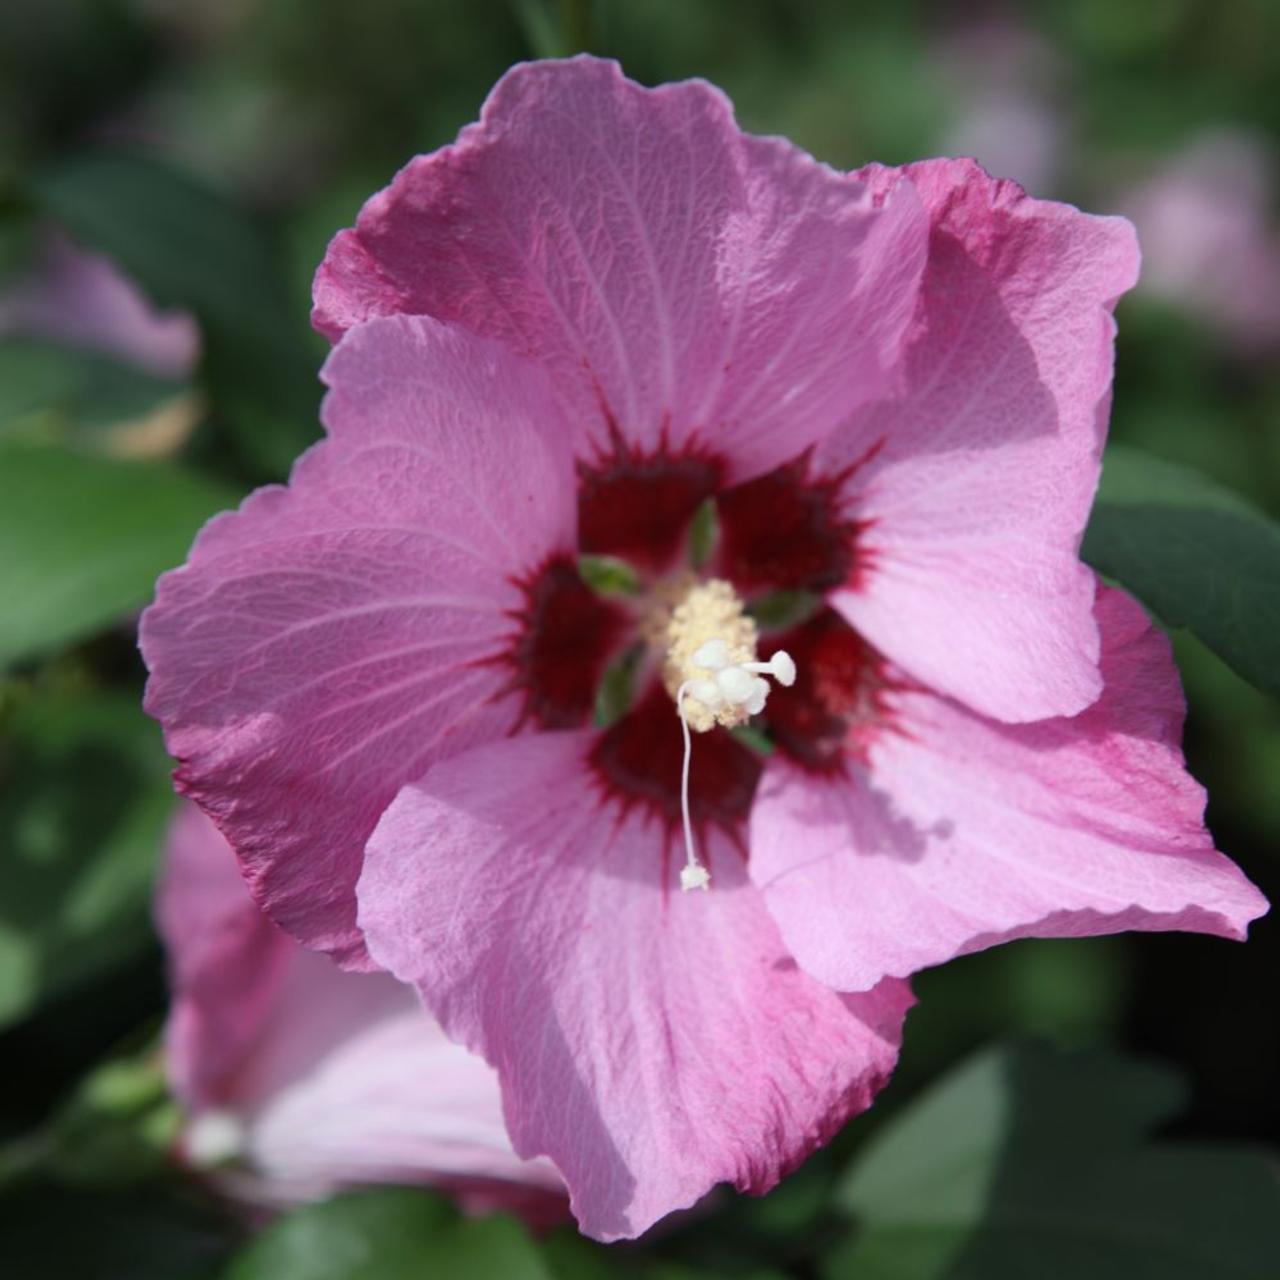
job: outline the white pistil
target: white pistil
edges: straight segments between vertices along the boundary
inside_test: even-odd
[[[220,1109],[212,1109],[203,1112],[194,1119],[187,1132],[184,1143],[186,1157],[196,1169],[209,1169],[229,1162],[244,1153],[247,1143],[247,1135],[242,1121],[231,1111]]]
[[[784,686],[792,686],[796,677],[795,662],[785,651],[776,651],[768,662],[749,661],[735,663],[731,661],[729,647],[724,638],[714,637],[701,645],[689,659],[693,665],[713,673],[711,677],[686,679],[679,685],[676,696],[677,713],[681,723],[684,748],[681,781],[681,810],[687,862],[680,874],[681,890],[707,889],[711,874],[698,858],[693,839],[689,800],[689,778],[691,758],[691,737],[689,721],[685,713],[684,698],[687,693],[712,711],[728,705],[744,708],[749,715],[759,714],[764,708],[769,690],[764,674],[771,676]]]

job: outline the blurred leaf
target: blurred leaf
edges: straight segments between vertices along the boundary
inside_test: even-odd
[[[31,253],[34,240],[33,220],[17,211],[5,209],[5,193],[0,185],[0,287],[6,282],[6,278],[26,265]]]
[[[561,58],[578,51],[568,46],[566,34],[548,0],[510,0],[511,7],[521,28],[533,59]]]
[[[559,0],[559,6],[564,45],[567,53],[571,55],[596,48],[594,11],[597,6],[597,0]]]
[[[164,465],[87,457],[59,448],[40,448],[0,443],[0,597],[11,604],[0,613],[0,665],[73,640],[148,602],[158,574],[182,560],[202,522],[220,509],[233,505],[237,495],[194,474]]]
[[[1280,854],[1280,807],[1274,803],[1276,779],[1280,777],[1280,701],[1263,693],[1246,682],[1189,632],[1174,635],[1174,652],[1189,705],[1188,762],[1192,772],[1209,790],[1215,815],[1232,813],[1255,825],[1262,837],[1255,847],[1259,859]]]
[[[1005,1036],[1029,1036],[1072,1047],[1108,1040],[1122,1018],[1132,994],[1131,951],[1125,936],[1075,939],[1026,939],[968,955],[917,975],[913,982],[920,1004],[912,1015],[911,1048],[896,1078],[907,1072],[925,1080],[982,1043]]]
[[[554,1280],[525,1231],[515,1220],[501,1216],[463,1221],[441,1197],[406,1187],[353,1193],[299,1209],[271,1226],[233,1261],[222,1280],[426,1280],[437,1277],[460,1280]]]
[[[37,1003],[136,955],[151,937],[149,922],[153,870],[172,801],[167,759],[157,731],[128,695],[37,696],[18,708],[8,724],[0,762],[0,1026],[22,1017]]]
[[[1081,552],[1089,563],[1133,592],[1169,627],[1187,627],[1245,678],[1264,690],[1280,694],[1280,528],[1239,498],[1189,469],[1126,449],[1112,447],[1106,455],[1102,484]]]
[[[1107,1055],[1071,1055],[1025,1049],[982,1054],[945,1079],[876,1136],[839,1191],[841,1202],[858,1216],[859,1228],[824,1264],[828,1280],[1062,1280],[1205,1280],[1262,1280],[1273,1276],[1280,1251],[1280,1182],[1273,1162],[1256,1152],[1187,1143],[1151,1145],[1143,1139],[1178,1109],[1183,1093],[1178,1077],[1161,1067]]]
[[[570,1227],[561,1227],[551,1232],[538,1242],[546,1266],[555,1280],[618,1280],[637,1276],[637,1269],[608,1248],[582,1236]]]
[[[710,1269],[678,1263],[659,1263],[641,1272],[644,1280],[714,1280],[718,1277],[730,1277],[734,1280],[788,1280],[784,1273],[768,1268],[734,1269],[728,1270],[717,1267]]]
[[[561,1228],[540,1239],[538,1245],[544,1264],[553,1280],[714,1280],[731,1277],[735,1280],[788,1280],[782,1271],[733,1261],[683,1262],[655,1257],[650,1247],[643,1243],[638,1246],[604,1246],[579,1235],[571,1228]],[[710,1221],[703,1219],[690,1229],[702,1243],[710,1241],[723,1242],[725,1235],[735,1230],[737,1221],[720,1218]],[[797,1232],[795,1242],[802,1247],[810,1242]]]
[[[161,1191],[126,1194],[82,1191],[54,1186],[31,1185],[0,1197],[0,1274],[14,1280],[214,1280],[230,1248],[225,1222],[185,1198]]]
[[[184,384],[159,378],[101,355],[38,342],[0,341],[0,439],[4,439],[33,415],[53,416],[57,426],[76,425],[95,427],[139,418],[182,391]]]
[[[295,456],[317,437],[318,382],[309,345],[306,316],[290,309],[283,270],[269,241],[244,212],[182,175],[157,163],[117,154],[83,154],[46,174],[35,183],[34,200],[81,242],[110,256],[161,306],[193,310],[200,320],[205,347],[205,374],[214,408],[229,420],[247,460],[273,475],[283,474]]]
[[[62,1181],[118,1188],[127,1183],[151,1179],[168,1171],[181,1120],[179,1108],[170,1096],[158,1045],[150,1042],[141,1053],[107,1060],[89,1073],[39,1136],[43,1148],[39,1167]]]

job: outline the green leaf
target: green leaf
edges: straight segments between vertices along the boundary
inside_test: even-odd
[[[43,1149],[40,1167],[62,1182],[115,1188],[148,1181],[171,1171],[173,1150],[181,1127],[181,1111],[170,1095],[159,1045],[149,1042],[141,1051],[127,1057],[111,1058],[97,1066],[84,1078],[43,1131],[36,1136]]]
[[[709,1267],[692,1266],[680,1263],[659,1262],[641,1272],[643,1280],[718,1280],[730,1277],[734,1280],[789,1280],[784,1273],[772,1269],[756,1268],[745,1270],[738,1268],[728,1270],[719,1266]]]
[[[511,4],[532,55],[535,59],[561,58],[569,56],[573,51],[568,46],[548,0],[511,0]]]
[[[283,474],[295,456],[317,437],[318,387],[305,316],[291,309],[279,257],[256,223],[238,208],[183,175],[157,163],[114,153],[90,153],[74,158],[36,180],[32,194],[36,204],[62,224],[77,240],[110,256],[158,305],[194,311],[200,320],[205,349],[205,375],[215,410],[229,420],[247,460],[272,475]]]
[[[637,1267],[624,1265],[613,1251],[580,1235],[572,1227],[558,1227],[540,1240],[539,1247],[545,1264],[555,1280],[620,1280],[637,1276]]]
[[[0,188],[0,288],[5,287],[11,278],[17,276],[29,262],[36,238],[34,220],[16,211],[6,208],[2,188]]]
[[[1238,497],[1188,468],[1115,446],[1106,455],[1102,484],[1082,549],[1083,557],[1102,573],[1130,590],[1169,627],[1186,627],[1246,679],[1265,691],[1280,694],[1280,528]]]
[[[1180,1079],[1163,1068],[1107,1055],[1056,1054],[1047,1050],[1025,1049],[982,1054],[948,1077],[878,1135],[840,1188],[839,1200],[858,1217],[858,1230],[825,1261],[827,1280],[1045,1280],[1205,1280],[1269,1280],[1280,1255],[1280,1181],[1272,1161],[1257,1152],[1187,1143],[1149,1144],[1146,1135],[1177,1111],[1183,1096]]]
[[[183,390],[183,384],[159,378],[103,356],[40,342],[0,341],[0,440],[17,434],[34,417],[51,419],[59,437],[68,426],[97,427],[138,419]]]
[[[30,447],[13,442],[0,445],[0,598],[10,603],[0,614],[0,666],[79,638],[149,601],[157,574],[181,561],[201,524],[218,510],[234,504],[237,495],[194,474],[170,466],[83,456],[64,449]]]
[[[134,957],[151,941],[150,906],[154,868],[172,802],[168,762],[157,730],[130,696],[67,694],[31,698],[11,716],[0,752],[0,1027],[25,1015],[37,1004]]]
[[[427,1192],[405,1188],[389,1188],[355,1193],[300,1209],[274,1224],[236,1258],[222,1280],[436,1280],[493,1280],[554,1280],[522,1226],[504,1216],[463,1221],[444,1200]]]

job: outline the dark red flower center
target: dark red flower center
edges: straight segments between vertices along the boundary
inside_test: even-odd
[[[672,455],[664,444],[649,455],[638,454],[619,442],[614,453],[591,464],[579,463],[579,542],[582,553],[617,556],[652,574],[667,571],[681,548],[698,507],[719,488],[724,470],[718,459],[695,452]]]
[[[822,773],[842,770],[849,755],[856,757],[865,749],[867,735],[885,719],[884,692],[888,687],[882,659],[834,609],[825,608],[808,621],[788,631],[768,634],[765,647],[785,649],[796,662],[797,676],[794,687],[773,689],[766,708],[767,726],[776,748],[807,769]]]
[[[702,453],[672,454],[664,447],[644,457],[620,446],[613,454],[579,468],[580,551],[627,560],[650,586],[675,567],[696,513],[709,496],[716,500],[720,531],[713,576],[727,578],[743,598],[780,589],[816,593],[852,581],[857,569],[861,525],[842,511],[842,488],[847,475],[815,476],[807,455],[745,484],[721,491],[722,462]],[[792,688],[775,687],[756,726],[774,745],[807,770],[836,771],[882,714],[883,663],[837,612],[824,608],[790,631],[766,633],[760,643],[761,658],[785,648],[795,660],[799,678]],[[639,640],[640,608],[626,608],[586,587],[572,562],[552,561],[524,585],[527,603],[518,616],[522,631],[512,655],[529,716],[550,730],[588,723],[606,666]],[[627,808],[642,806],[673,829],[679,825],[682,737],[672,697],[654,673],[661,660],[653,652],[641,666],[641,696],[620,719],[603,730],[590,758],[604,791]],[[739,838],[762,767],[762,757],[724,728],[696,735],[690,774],[690,815],[696,827],[714,823]]]
[[[673,830],[681,822],[680,785],[683,746],[671,696],[656,679],[628,713],[602,734],[590,758],[607,793],[623,802],[624,808],[642,804],[656,814]],[[699,735],[690,768],[690,806],[692,822],[699,828],[710,822],[735,832],[747,818],[762,764],[758,756],[722,728]]]
[[[586,724],[593,710],[597,691],[607,663],[628,630],[629,618],[618,606],[596,594],[582,580],[574,563],[564,557],[549,561],[520,585],[526,596],[525,606],[514,615],[520,629],[509,659],[516,669],[514,684],[525,696],[525,719],[532,718],[544,729],[567,729]]]
[[[849,580],[853,574],[859,526],[840,511],[841,475],[818,477],[811,475],[808,454],[769,473],[718,494],[717,505],[721,537],[716,567],[717,575],[728,579],[744,594],[764,589],[825,592]]]

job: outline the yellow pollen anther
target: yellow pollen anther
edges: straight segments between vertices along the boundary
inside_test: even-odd
[[[706,732],[717,724],[729,728],[746,723],[752,713],[748,703],[721,694],[716,675],[725,667],[738,668],[757,659],[757,631],[755,621],[744,614],[742,602],[729,582],[713,579],[693,585],[669,613],[659,642],[665,654],[663,670],[664,684],[674,699],[684,685],[683,716],[692,730]],[[708,656],[722,659],[712,665],[704,665]],[[715,653],[707,651],[709,643],[719,650]]]

